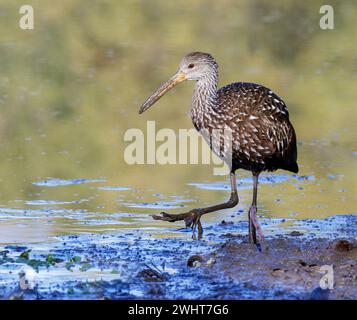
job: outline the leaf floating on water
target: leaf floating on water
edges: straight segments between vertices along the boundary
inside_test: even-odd
[[[73,263],[80,262],[81,262],[81,257],[79,256],[73,256],[70,260],[70,262],[75,262]]]
[[[74,264],[70,262],[68,262],[65,264],[65,268],[70,271],[72,272],[73,270],[72,269],[74,266]]]
[[[49,254],[46,258],[46,262],[48,262],[50,264],[54,264],[54,258],[52,254]]]
[[[50,254],[46,257],[45,262],[51,265],[55,265],[57,263],[63,262],[63,260],[54,256],[53,254]]]
[[[70,258],[68,262],[66,262],[65,267],[68,270],[72,272],[73,271],[72,269],[75,265],[76,263],[80,263],[81,261],[81,257],[79,256],[74,256]]]
[[[84,272],[88,270],[93,267],[93,265],[89,263],[85,263],[80,267],[80,271]]]
[[[20,258],[26,259],[27,260],[29,259],[29,255],[32,250],[31,249],[27,249],[29,250],[26,250],[20,254]]]

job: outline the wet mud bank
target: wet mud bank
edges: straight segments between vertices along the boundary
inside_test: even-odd
[[[264,244],[261,253],[256,250],[248,243],[246,238],[234,237],[229,241],[223,244],[221,248],[214,252],[216,264],[209,269],[212,274],[222,274],[222,277],[243,286],[242,291],[233,295],[228,291],[213,297],[216,298],[252,298],[275,299],[357,299],[357,242],[351,239],[347,240],[309,239],[303,239],[281,236],[274,239],[270,239]]]
[[[280,231],[276,220],[268,219],[263,220],[263,228],[270,231],[260,250],[255,246],[248,243],[246,222],[223,222],[207,226],[203,241],[194,241],[190,239],[190,230],[177,230],[178,237],[165,238],[142,231],[133,231],[117,234],[88,234],[57,237],[54,242],[35,244],[29,246],[17,245],[0,246],[0,299],[7,299],[357,299],[357,244],[356,239],[357,215],[342,215],[323,220],[306,220],[293,222],[290,227]],[[330,289],[321,289],[320,284],[330,286]]]

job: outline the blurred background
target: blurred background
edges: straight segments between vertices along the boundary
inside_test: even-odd
[[[338,214],[356,213],[357,173],[357,114],[356,110],[357,92],[357,6],[355,1],[328,1],[334,8],[335,30],[321,30],[319,26],[321,1],[208,0],[184,1],[93,0],[25,1],[34,8],[35,30],[20,30],[19,25],[19,9],[24,2],[15,0],[2,0],[0,6],[0,243],[44,241],[63,233],[110,232],[126,229],[164,227],[164,236],[168,236],[174,225],[153,221],[147,214],[162,211],[178,212],[182,208],[206,205],[225,200],[229,196],[227,177],[213,176],[210,165],[127,165],[124,161],[124,132],[131,127],[146,130],[146,120],[156,120],[156,128],[192,128],[188,114],[193,84],[189,82],[182,84],[141,117],[137,112],[140,105],[157,86],[175,72],[182,57],[190,51],[210,52],[220,64],[219,86],[238,81],[255,82],[269,87],[286,101],[298,139],[300,179],[280,171],[273,182],[262,184],[259,196],[259,212],[267,217],[284,217],[287,225],[293,219],[322,218]],[[223,219],[244,220],[251,200],[250,174],[238,171],[238,181],[242,181],[239,207],[210,215],[204,221],[217,223]]]

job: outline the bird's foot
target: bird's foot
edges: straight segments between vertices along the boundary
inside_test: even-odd
[[[170,214],[163,212],[160,213],[160,215],[152,215],[153,219],[157,220],[161,220],[170,222],[174,222],[184,220],[186,227],[192,227],[193,232],[192,237],[194,240],[198,239],[198,240],[202,238],[203,230],[202,225],[200,221],[200,219],[203,214],[203,210],[198,208],[199,209],[193,209],[188,212],[179,214]],[[197,230],[197,238],[196,235],[196,228]]]
[[[161,212],[160,215],[152,215],[153,219],[157,220],[161,220],[170,222],[174,222],[178,221],[185,220],[187,213],[177,214],[169,214],[165,212]]]
[[[249,218],[251,226],[250,225],[250,230],[249,234],[250,238],[250,241],[256,243],[256,233],[258,236],[260,241],[264,241],[264,237],[261,226],[260,225],[257,219],[256,212],[257,214],[257,210],[256,206],[251,206],[249,210]]]

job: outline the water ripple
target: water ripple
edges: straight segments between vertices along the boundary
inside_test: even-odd
[[[48,178],[48,179],[35,182],[33,182],[33,185],[39,186],[52,187],[63,186],[80,184],[91,183],[95,183],[104,182],[107,180],[103,179],[64,179],[52,178]]]

